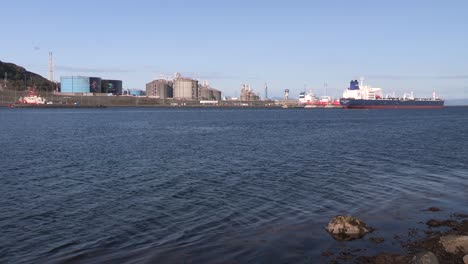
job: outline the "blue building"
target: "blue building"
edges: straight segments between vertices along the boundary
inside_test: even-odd
[[[64,93],[101,93],[102,91],[101,83],[102,79],[97,77],[75,76],[66,76],[61,78],[61,92]]]
[[[134,89],[126,89],[122,91],[122,95],[135,96],[145,96],[146,94],[146,92],[142,90]]]

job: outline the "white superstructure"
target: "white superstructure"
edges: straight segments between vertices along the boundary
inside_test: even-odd
[[[42,97],[40,97],[36,88],[34,87],[30,87],[27,92],[27,95],[19,98],[18,103],[23,104],[46,104],[46,100]]]
[[[307,93],[305,92],[301,92],[299,96],[299,103],[302,104],[312,104],[318,100],[318,98],[311,92]]]
[[[380,88],[373,87],[366,85],[363,84],[363,78],[360,79],[361,83],[359,84],[358,80],[352,81],[351,80],[351,84],[349,88],[344,91],[342,98],[351,99],[361,99],[370,100],[379,99],[383,97],[382,94],[382,89]]]

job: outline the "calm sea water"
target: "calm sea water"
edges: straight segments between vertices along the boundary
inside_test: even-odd
[[[319,263],[327,260],[321,252],[356,245],[369,248],[368,254],[381,250],[398,251],[391,236],[434,216],[421,210],[435,205],[444,209],[438,216],[446,216],[454,212],[467,212],[468,192],[468,108],[448,108],[441,110],[365,110],[165,109],[126,108],[90,109],[2,109],[0,115],[0,263]],[[373,235],[386,237],[386,243],[374,245],[367,239],[344,243],[335,241],[323,230],[326,223],[336,214],[351,214],[361,218],[378,229]]]

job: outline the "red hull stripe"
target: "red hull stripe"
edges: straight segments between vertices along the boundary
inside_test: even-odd
[[[349,106],[344,106],[344,108],[353,109],[440,109],[445,107],[442,105],[429,105],[419,106],[411,105],[413,106],[407,105],[397,105],[399,106],[393,105],[353,105]]]

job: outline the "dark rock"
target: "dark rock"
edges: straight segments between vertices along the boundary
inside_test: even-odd
[[[333,252],[329,251],[324,251],[323,253],[322,251],[322,256],[327,257],[333,256],[335,254]]]
[[[442,226],[442,223],[443,221],[432,219],[426,222],[426,224],[427,226],[432,227],[438,227]]]
[[[435,212],[442,211],[440,208],[436,207],[431,207],[425,210],[428,211]]]
[[[453,220],[446,220],[443,222],[444,226],[451,227],[456,227],[460,224],[457,221]]]
[[[468,218],[468,214],[456,213],[455,213],[451,215],[451,217],[456,218]]]
[[[374,243],[379,244],[383,242],[384,242],[384,238],[382,237],[373,237],[368,240],[372,241]]]
[[[464,220],[463,222],[462,220],[462,223],[455,227],[454,230],[455,230],[459,233],[457,234],[464,235],[468,235],[468,220]]]
[[[441,220],[432,219],[426,222],[426,224],[427,226],[432,227],[439,227],[443,226],[452,227],[456,227],[460,224],[457,221],[453,220],[445,220],[443,221]]]
[[[411,257],[403,256],[396,254],[381,253],[380,255],[368,257],[369,256],[362,256],[356,259],[358,264],[359,263],[363,263],[382,264],[405,264],[409,263]]]
[[[345,261],[353,259],[355,256],[350,252],[340,252],[339,257],[338,255],[337,259],[345,260]]]

